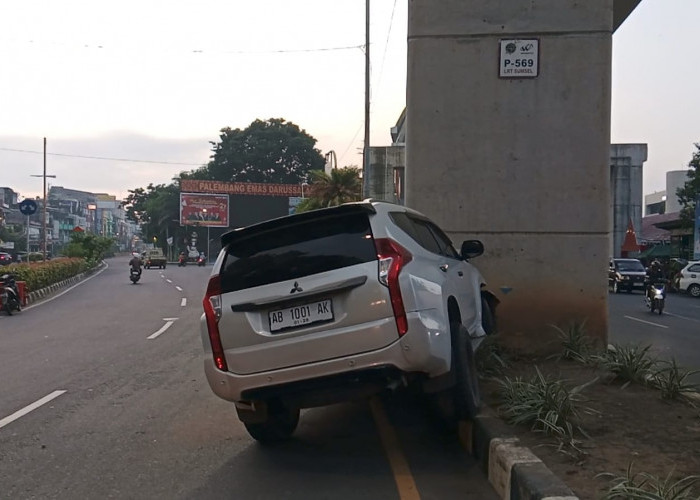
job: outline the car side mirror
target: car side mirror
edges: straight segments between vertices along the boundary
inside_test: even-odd
[[[482,255],[484,251],[484,247],[482,242],[478,240],[467,240],[462,243],[461,250],[461,254],[462,258],[466,260]]]

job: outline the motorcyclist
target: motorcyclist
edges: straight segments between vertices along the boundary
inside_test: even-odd
[[[141,259],[137,256],[135,254],[129,262],[130,270],[133,270],[138,272],[139,276],[140,276],[142,271],[141,268],[142,264]]]
[[[666,284],[666,277],[662,266],[658,259],[655,259],[648,268],[647,273],[647,290],[646,294],[650,301],[653,299],[653,288],[655,284]]]

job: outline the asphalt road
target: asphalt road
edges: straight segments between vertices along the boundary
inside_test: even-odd
[[[645,306],[643,292],[609,294],[609,343],[651,345],[650,352],[661,359],[669,360],[674,357],[678,364],[687,369],[700,369],[700,300],[684,294],[667,294],[665,311],[662,315],[652,314]],[[690,377],[694,383],[700,384],[700,373]]]
[[[482,472],[453,437],[444,436],[427,417],[422,405],[407,394],[304,411],[295,439],[279,447],[263,447],[254,442],[237,419],[232,405],[215,397],[204,380],[198,324],[203,295],[210,268],[168,266],[166,270],[144,270],[140,284],[130,285],[126,258],[109,259],[109,268],[75,287],[10,317],[0,316],[0,498],[74,498],[311,499],[493,499],[497,498]]]

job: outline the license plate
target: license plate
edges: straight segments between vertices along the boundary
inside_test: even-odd
[[[286,308],[269,312],[270,331],[273,332],[281,330],[333,319],[332,301],[330,299]]]

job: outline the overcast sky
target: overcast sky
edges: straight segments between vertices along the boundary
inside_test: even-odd
[[[195,2],[140,0],[113,2],[81,0],[1,2],[0,15],[0,186],[9,186],[24,197],[42,194],[42,179],[30,177],[43,171],[43,137],[47,138],[49,184],[125,197],[129,190],[152,183],[168,183],[180,172],[205,164],[222,127],[245,128],[255,119],[282,118],[293,122],[317,139],[322,154],[334,149],[340,166],[361,164],[364,118],[364,0],[199,0]],[[697,55],[697,21],[700,17],[700,0],[644,0],[613,37],[613,83],[612,142],[649,144],[644,181],[644,193],[665,189],[665,171],[685,169],[700,137],[700,66]],[[371,50],[372,78],[371,145],[389,145],[391,128],[405,105],[407,0],[371,0]]]

